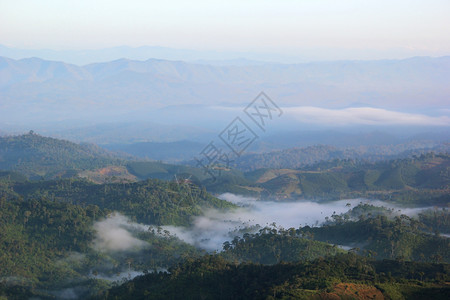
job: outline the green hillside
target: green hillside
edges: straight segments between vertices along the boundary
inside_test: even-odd
[[[373,257],[379,259],[398,259],[412,261],[443,262],[450,263],[450,240],[434,235],[425,224],[415,219],[403,215],[390,219],[382,214],[375,217],[361,218],[356,221],[350,221],[345,219],[341,216],[333,216],[336,222],[325,226],[312,228],[306,227],[299,229],[300,234],[310,236],[319,241],[335,244],[346,245],[351,245],[359,250],[361,254],[368,253]]]
[[[413,263],[403,263],[392,261],[375,262],[352,254],[343,254],[333,257],[320,258],[311,262],[284,263],[267,266],[245,263],[241,264],[231,263],[217,256],[206,256],[198,260],[191,260],[177,267],[171,268],[169,273],[156,273],[138,277],[131,281],[109,290],[93,299],[386,299],[447,299],[450,295],[450,289],[445,283],[449,278],[449,265],[439,264]]]
[[[130,174],[131,174],[142,180],[150,178],[183,182],[186,180],[206,187],[206,189],[210,192],[218,194],[228,192],[239,194],[255,194],[241,186],[252,186],[256,185],[252,181],[245,178],[242,172],[231,169],[216,171],[214,177],[207,173],[204,169],[181,165],[168,164],[160,162],[136,161],[136,162],[127,162],[127,168]]]
[[[203,189],[193,184],[169,182],[150,180],[134,183],[95,184],[86,180],[76,179],[69,179],[29,182],[18,176],[19,181],[12,181],[14,173],[5,172],[1,175],[8,180],[0,180],[0,188],[8,193],[0,194],[0,296],[5,295],[12,299],[27,299],[34,296],[43,299],[55,299],[53,290],[73,286],[73,281],[82,288],[77,297],[86,298],[90,293],[110,287],[111,283],[100,278],[126,272],[131,267],[138,272],[171,267],[189,257],[194,258],[204,255],[204,251],[187,244],[156,225],[190,225],[193,216],[203,215],[203,210],[208,208],[223,209],[231,209],[236,206],[212,196]],[[103,222],[107,216],[112,217],[112,212],[120,212],[131,220],[154,225],[145,230],[137,225],[125,225],[129,222],[107,225],[113,227],[111,234],[118,235],[117,239],[123,239],[124,232],[128,232],[122,243],[126,245],[131,237],[139,241],[140,247],[120,251],[109,248],[109,242],[96,247],[97,232],[104,229],[95,226],[96,222]]]
[[[242,236],[242,238],[236,237],[231,242],[225,242],[223,246],[223,251],[220,255],[230,261],[249,262],[261,264],[270,265],[282,262],[293,262],[311,260],[321,257],[333,255],[347,252],[337,247],[323,242],[304,238],[298,235],[298,231],[291,229],[287,230],[270,227],[266,227],[253,234],[247,233]]]
[[[224,170],[213,180],[203,169],[179,165],[173,165],[156,162],[130,162],[127,166],[129,173],[141,179],[154,178],[169,180],[175,180],[176,176],[181,179],[191,178],[190,180],[205,187],[210,192],[218,194],[228,192],[257,197],[264,199],[305,199],[330,200],[344,198],[355,198],[360,197],[381,199],[406,205],[446,205],[450,200],[449,196],[450,182],[450,156],[446,154],[436,154],[430,153],[419,157],[369,163],[364,161],[344,160],[336,159],[306,166],[298,169],[259,169],[245,173],[234,170]]]
[[[159,162],[145,161],[138,161],[136,162],[128,162],[127,167],[128,171],[142,180],[150,178],[153,178],[165,180],[175,180],[175,176],[186,179],[185,176],[187,174],[191,181],[197,182],[202,181],[208,178],[208,174],[207,174],[201,169],[196,168],[182,165],[176,165]]]
[[[0,295],[22,298],[56,299],[52,290],[73,287],[73,281],[83,288],[77,296],[84,299],[95,294],[102,299],[177,298],[173,291],[184,289],[183,298],[217,298],[217,286],[223,285],[227,296],[244,295],[243,298],[265,298],[274,293],[282,297],[289,295],[303,296],[320,295],[324,293],[344,293],[342,285],[351,285],[360,293],[369,291],[385,295],[400,294],[405,296],[448,292],[442,283],[448,275],[449,248],[449,240],[432,234],[436,230],[448,228],[448,212],[425,213],[415,220],[406,217],[386,218],[384,209],[367,207],[354,208],[347,217],[334,215],[326,226],[319,228],[263,228],[253,233],[256,228],[243,228],[249,232],[224,243],[222,252],[211,258],[207,256],[198,261],[205,252],[183,242],[158,226],[138,230],[132,225],[121,224],[118,228],[127,228],[131,236],[141,241],[143,247],[127,251],[100,250],[94,246],[98,228],[94,226],[113,211],[118,211],[135,221],[160,225],[191,225],[192,216],[202,215],[203,208],[234,209],[234,205],[211,196],[205,190],[187,182],[150,180],[134,183],[95,184],[86,180],[74,179],[29,182],[21,180],[14,182],[11,173],[5,173],[7,180],[0,181],[10,193],[0,198],[0,279]],[[114,288],[98,274],[109,276],[131,269],[146,273],[168,267],[170,273],[158,272],[146,275]],[[359,255],[342,256],[345,251],[335,245],[360,244]],[[390,262],[369,261],[364,257],[397,259]],[[427,262],[422,264],[407,262],[412,260]]]
[[[77,297],[84,299],[91,294],[105,289],[111,286],[111,282],[103,280],[102,276],[114,276],[129,269],[131,261],[133,269],[140,272],[160,268],[167,268],[183,261],[185,257],[200,257],[203,252],[181,241],[177,238],[159,233],[160,229],[156,230],[129,232],[141,241],[142,248],[129,251],[116,251],[95,247],[96,231],[95,222],[102,221],[110,212],[95,205],[81,205],[36,198],[32,200],[10,199],[0,198],[0,297],[5,296],[9,299],[27,299],[35,297],[42,299],[60,299],[55,293],[69,287],[78,286]],[[120,226],[112,232],[121,235]]]
[[[64,264],[57,264],[57,260],[68,256],[71,251],[77,251],[86,252],[93,237],[94,233],[91,227],[95,218],[100,219],[106,213],[95,206],[81,206],[68,203],[56,202],[40,199],[25,201],[17,199],[7,201],[1,197],[0,202],[0,265],[0,277],[16,276],[19,286],[50,284],[52,281],[57,282],[65,278],[77,276],[77,272],[71,267]]]
[[[247,179],[253,181],[253,185],[262,188],[260,195],[271,199],[298,198],[332,199],[364,197],[369,198],[376,198],[411,205],[446,205],[450,199],[450,156],[446,154],[436,154],[431,153],[408,159],[385,161],[375,163],[357,162],[346,160],[336,160],[320,163],[299,169],[261,169],[244,174]]]
[[[90,180],[96,183],[127,182],[139,180],[156,179],[192,183],[197,186],[203,186],[210,192],[217,194],[229,192],[268,199],[309,199],[324,200],[361,197],[374,198],[410,205],[444,205],[449,201],[450,177],[450,158],[448,154],[436,154],[430,153],[405,159],[382,161],[372,163],[350,159],[340,159],[328,154],[338,150],[322,146],[312,147],[302,152],[302,167],[297,169],[285,169],[269,168],[257,169],[258,163],[253,164],[250,172],[243,173],[235,169],[224,168],[215,170],[215,179],[202,168],[149,161],[125,161],[93,145],[80,145],[66,141],[39,136],[31,132],[27,135],[0,138],[0,170],[9,170],[21,173],[31,179],[54,178],[73,178],[79,176]],[[291,160],[294,167],[298,158],[287,156],[283,159]],[[316,156],[324,154],[327,160],[317,162]]]
[[[0,170],[11,170],[19,172],[33,179],[46,178],[69,177],[76,175],[78,171],[82,170],[98,168],[113,164],[122,164],[121,160],[116,156],[92,144],[77,144],[67,141],[41,136],[30,131],[30,133],[24,135],[0,137]]]
[[[202,208],[234,208],[232,204],[214,197],[207,193],[205,189],[190,183],[181,183],[162,181],[155,179],[132,183],[95,184],[85,180],[77,179],[65,179],[50,181],[17,183],[10,185],[10,189],[25,199],[30,199],[43,197],[50,200],[85,205],[95,205],[101,208],[120,212],[139,222],[160,225],[168,224],[173,225],[185,225],[189,224],[191,216],[202,215]]]
[[[442,152],[449,153],[448,143],[443,143],[439,146],[430,148],[426,142],[419,146],[421,142],[415,143],[414,142],[394,145],[388,142],[387,144],[355,147],[340,147],[324,144],[298,148],[293,148],[261,153],[251,153],[245,154],[235,160],[231,165],[234,168],[246,172],[254,171],[262,168],[275,169],[283,169],[287,168],[298,169],[317,164],[326,164],[331,161],[336,160],[353,160],[364,161],[373,163],[383,161],[407,158],[416,155],[420,155],[432,152]]]

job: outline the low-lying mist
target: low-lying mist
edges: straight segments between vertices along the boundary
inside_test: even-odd
[[[401,214],[415,215],[425,208],[413,208],[401,209],[381,201],[371,201],[364,199],[341,200],[332,202],[320,203],[310,201],[292,202],[260,201],[247,197],[226,193],[219,196],[220,198],[241,206],[235,210],[223,213],[215,210],[207,210],[204,215],[194,218],[191,227],[186,227],[164,226],[164,228],[184,241],[208,251],[221,250],[223,242],[231,240],[236,236],[240,235],[249,230],[258,230],[258,225],[262,227],[274,225],[285,228],[297,228],[301,226],[320,226],[326,219],[334,214],[340,214],[346,212],[360,203],[369,203],[376,206],[383,206],[387,208],[394,208],[394,213]]]
[[[320,226],[326,219],[334,214],[343,214],[360,203],[369,203],[376,206],[382,206],[392,209],[394,214],[400,214],[415,215],[426,208],[397,208],[385,202],[361,199],[342,200],[324,203],[319,203],[310,201],[292,202],[260,201],[247,197],[226,193],[218,197],[224,199],[241,207],[225,212],[214,210],[206,210],[202,216],[193,217],[191,226],[187,227],[173,226],[160,226],[165,230],[176,236],[183,241],[202,249],[209,251],[220,251],[224,242],[232,240],[235,236],[239,236],[246,232],[253,232],[262,227],[274,225],[285,228],[305,226]],[[135,224],[121,214],[115,214],[106,219],[95,224],[97,235],[94,241],[94,249],[101,251],[131,251],[151,246],[146,242],[139,240],[134,233],[138,231],[147,231],[152,225]]]
[[[137,250],[149,245],[145,242],[138,239],[132,235],[131,231],[138,229],[143,229],[141,225],[132,223],[128,218],[120,214],[116,213],[103,220],[95,223],[94,228],[96,236],[93,242],[93,248],[99,251],[128,251]]]

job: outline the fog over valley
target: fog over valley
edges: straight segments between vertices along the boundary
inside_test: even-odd
[[[239,208],[224,212],[216,210],[205,210],[204,215],[193,218],[192,225],[188,227],[172,226],[161,226],[162,230],[167,230],[169,234],[177,237],[183,241],[208,251],[221,251],[224,242],[230,241],[237,236],[241,236],[246,232],[257,232],[260,228],[275,226],[279,228],[296,228],[306,226],[320,226],[334,214],[341,215],[359,204],[368,204],[393,209],[393,216],[403,214],[410,216],[415,216],[422,211],[431,209],[431,207],[416,208],[398,207],[382,201],[362,199],[350,199],[328,202],[314,202],[310,201],[292,202],[262,201],[252,198],[226,193],[218,197],[239,206]],[[93,245],[99,251],[132,251],[144,247],[152,246],[133,237],[132,232],[143,230],[147,230],[155,225],[135,224],[121,214],[115,214],[94,225],[97,235]]]

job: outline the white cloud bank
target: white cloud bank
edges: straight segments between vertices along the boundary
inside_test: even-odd
[[[339,109],[330,109],[307,106],[302,106],[300,107],[292,107],[282,108],[286,115],[294,118],[299,121],[306,123],[312,123],[328,125],[408,125],[431,126],[450,126],[450,116],[441,116],[435,117],[422,114],[416,114],[392,111],[378,108],[366,107]]]

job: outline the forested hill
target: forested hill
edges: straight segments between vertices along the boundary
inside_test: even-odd
[[[206,256],[198,260],[191,260],[177,267],[171,268],[169,273],[155,273],[141,276],[114,288],[93,299],[448,299],[450,290],[445,283],[448,279],[448,265],[411,262],[402,262],[385,260],[376,262],[349,253],[332,257],[320,258],[311,262],[284,263],[268,266],[245,263],[241,264],[231,263],[217,256]]]
[[[447,142],[439,145],[429,145],[425,143],[416,142],[418,143],[410,143],[394,145],[379,145],[352,147],[344,148],[328,145],[317,145],[301,148],[291,148],[282,150],[263,153],[249,153],[241,156],[232,163],[232,167],[245,172],[265,168],[273,168],[277,169],[290,168],[301,168],[321,162],[337,159],[350,159],[368,162],[374,162],[397,159],[402,159],[410,157],[414,155],[419,156],[430,152],[441,153],[448,153],[450,150],[450,146]]]
[[[67,141],[41,136],[30,131],[28,134],[13,136],[0,137],[0,169],[17,171],[27,176],[32,179],[42,178],[63,177],[71,177],[81,170],[92,169],[98,168],[113,164],[118,164],[122,161],[118,156],[101,148],[91,144],[78,144]]]
[[[60,202],[65,202],[82,205],[96,205],[101,208],[120,212],[139,222],[148,224],[167,225],[189,225],[191,216],[202,215],[202,208],[211,208],[218,209],[236,207],[232,204],[216,198],[207,193],[205,189],[193,184],[162,181],[156,179],[130,183],[95,184],[83,179],[62,179],[60,180],[8,183],[3,191],[0,184],[0,197],[2,193],[8,197],[16,197],[28,200],[44,198]]]
[[[449,154],[440,154],[428,153],[428,154],[405,159],[400,159],[373,163],[357,162],[353,160],[340,160],[324,161],[299,169],[261,169],[251,172],[245,173],[246,178],[255,183],[249,188],[259,187],[261,190],[259,195],[271,198],[306,198],[329,199],[346,197],[351,199],[360,197],[381,199],[409,205],[444,205],[448,204],[450,178],[449,174],[450,158]]]
[[[243,173],[237,165],[222,171],[215,181],[203,169],[192,166],[176,165],[150,161],[125,160],[112,153],[90,144],[78,144],[67,141],[41,136],[31,132],[25,135],[0,137],[0,171],[13,171],[17,173],[3,173],[6,179],[24,175],[29,179],[59,179],[81,177],[95,183],[121,183],[149,179],[171,180],[176,179],[182,180],[186,179],[196,185],[205,187],[207,191],[218,194],[229,192],[269,199],[323,199],[356,198],[360,197],[380,199],[410,205],[446,205],[448,199],[450,158],[447,151],[410,156],[404,159],[386,160],[374,162],[360,158],[357,154],[343,151],[329,146],[315,146],[296,151],[285,150],[279,159],[271,153],[253,156],[264,160],[252,160],[250,156],[242,158],[243,168],[256,170]],[[286,168],[259,168],[261,162],[265,165],[274,163],[287,164],[291,164]],[[332,157],[349,157],[347,160]],[[302,168],[293,168],[300,164]]]

